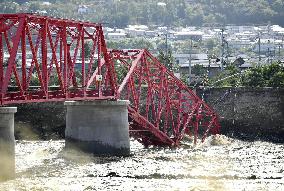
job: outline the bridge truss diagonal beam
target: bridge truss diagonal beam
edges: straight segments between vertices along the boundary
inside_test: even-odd
[[[115,73],[124,73],[123,79],[118,86],[118,95],[120,99],[125,99],[130,100],[129,114],[131,121],[130,130],[132,135],[145,145],[163,145],[165,146],[178,145],[185,134],[194,135],[194,143],[197,143],[197,138],[200,135],[203,142],[208,133],[217,133],[220,127],[218,122],[218,118],[212,109],[181,81],[152,55],[146,50],[127,50],[123,51],[115,50],[111,50],[110,54],[118,71]]]

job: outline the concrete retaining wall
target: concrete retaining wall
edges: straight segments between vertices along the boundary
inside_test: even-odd
[[[215,111],[219,114],[222,127],[221,131],[224,134],[241,138],[256,140],[260,139],[263,140],[269,140],[279,142],[284,142],[284,89],[268,88],[214,88],[208,90],[198,89],[196,93],[200,96],[204,96],[205,101],[211,105]]]

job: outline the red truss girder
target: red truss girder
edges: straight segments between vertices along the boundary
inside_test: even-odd
[[[203,142],[208,133],[217,133],[220,128],[216,114],[211,109],[171,72],[146,50],[107,50],[101,25],[91,23],[45,17],[28,14],[0,14],[0,105],[19,103],[73,100],[87,100],[106,99],[110,100],[125,99],[130,100],[129,110],[130,134],[145,145],[172,146],[177,146],[185,134],[193,135],[195,144],[200,134]],[[89,43],[89,48],[85,48],[85,43]]]
[[[115,94],[116,86],[114,69],[109,60],[102,30],[102,26],[98,24],[51,18],[27,14],[1,14],[0,18],[0,98],[1,104],[34,102],[68,100],[95,99],[115,99]],[[90,46],[88,54],[85,48],[86,42]],[[96,76],[103,76],[102,80],[96,80]],[[78,60],[81,64],[75,64]]]
[[[112,50],[110,52],[112,60],[121,67],[124,67],[127,72],[123,80],[119,85],[117,95],[120,99],[126,99],[130,100],[129,112],[130,124],[130,134],[145,145],[154,145],[175,146],[179,144],[185,133],[190,135],[194,135],[194,144],[200,135],[203,142],[209,132],[213,133],[217,133],[220,127],[218,121],[217,116],[210,107],[197,96],[171,72],[153,56],[146,50],[134,50],[122,51]]]

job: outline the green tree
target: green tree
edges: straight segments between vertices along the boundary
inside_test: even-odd
[[[273,87],[284,87],[284,72],[279,71],[275,73],[268,82],[268,86]]]
[[[36,11],[40,10],[40,3],[38,2],[31,2],[30,4],[29,2],[28,9],[29,11],[33,13],[38,12]]]
[[[209,83],[211,86],[222,87],[237,87],[242,85],[242,80],[240,77],[240,69],[234,65],[233,64],[229,64],[225,69],[225,70],[221,72],[218,76],[212,79],[211,78]]]
[[[265,85],[271,87],[283,87],[284,83],[284,67],[277,62],[275,62],[269,65],[264,66],[262,71],[263,73],[263,77],[265,81]]]
[[[172,52],[170,51],[169,50],[167,55],[165,52],[164,52],[160,50],[158,56],[158,60],[163,64],[171,71],[175,70],[174,73],[177,69],[176,65],[175,67],[174,64],[174,59],[172,55]]]
[[[206,74],[207,70],[201,65],[197,64],[193,66],[192,69],[192,73],[198,76],[200,76]]]
[[[18,4],[14,2],[4,2],[0,4],[1,9],[0,7],[0,9],[2,13],[13,13],[18,12],[19,8],[20,8],[19,4]]]

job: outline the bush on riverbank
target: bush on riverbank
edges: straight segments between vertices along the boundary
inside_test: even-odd
[[[209,86],[222,87],[230,86],[233,87],[241,87],[239,86],[248,87],[284,87],[284,66],[279,62],[275,62],[273,63],[268,65],[256,66],[254,67],[241,72],[241,70],[237,67],[235,65],[231,65],[227,66],[225,70],[219,75],[215,78],[213,79],[209,82]]]

